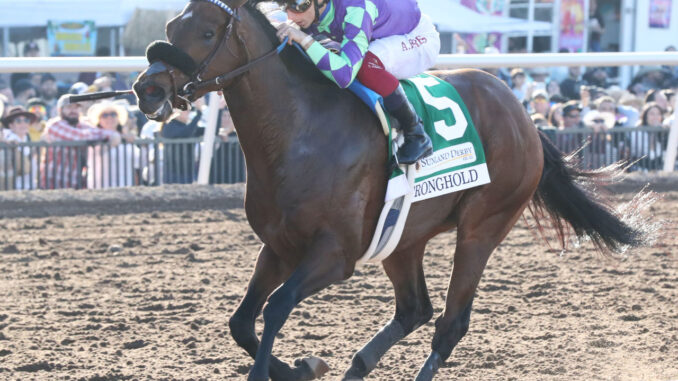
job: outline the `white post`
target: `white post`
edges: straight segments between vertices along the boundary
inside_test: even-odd
[[[674,98],[674,106],[673,121],[670,129],[667,147],[664,160],[664,166],[663,170],[667,172],[672,172],[675,167],[676,156],[678,147],[678,99]]]
[[[123,38],[124,31],[124,27],[122,26],[118,28],[118,36],[119,52],[119,56],[124,56],[126,55],[125,50]]]
[[[209,176],[213,154],[215,137],[216,133],[217,119],[219,116],[219,109],[220,97],[217,92],[211,92],[209,95],[209,100],[207,122],[203,139],[203,146],[201,151],[197,183],[203,185],[209,184]]]
[[[6,26],[3,29],[3,55],[4,57],[8,57],[10,52],[9,48],[10,40],[10,27]]]
[[[114,56],[118,55],[117,52],[117,46],[116,37],[115,32],[116,34],[116,30],[114,27],[110,27],[112,28],[109,28],[109,36],[110,40],[109,43],[110,49],[109,47],[110,56]]]

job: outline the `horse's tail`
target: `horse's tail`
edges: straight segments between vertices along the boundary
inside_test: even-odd
[[[544,169],[530,208],[540,230],[542,230],[539,219],[547,215],[552,222],[562,246],[566,246],[565,240],[567,235],[565,222],[570,225],[578,238],[589,237],[599,251],[618,253],[623,252],[628,246],[635,247],[647,243],[647,232],[631,226],[627,217],[622,217],[620,212],[614,211],[600,194],[596,194],[596,186],[622,173],[624,169],[621,162],[609,167],[594,171],[587,171],[577,168],[576,153],[566,157],[559,150],[543,133],[539,132],[544,153]]]

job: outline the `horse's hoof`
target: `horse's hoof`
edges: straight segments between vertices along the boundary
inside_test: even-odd
[[[312,377],[311,379],[316,379],[321,377],[329,371],[329,367],[326,362],[321,359],[317,357],[308,357],[310,358],[299,359],[295,361],[295,366],[306,368],[306,369]]]

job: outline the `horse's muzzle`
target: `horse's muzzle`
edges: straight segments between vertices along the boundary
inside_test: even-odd
[[[133,89],[139,101],[139,108],[149,119],[156,120],[164,120],[172,113],[172,106],[170,97],[171,93],[171,81],[169,72],[167,67],[164,63],[157,61],[150,65],[148,69],[140,76],[133,86]]]

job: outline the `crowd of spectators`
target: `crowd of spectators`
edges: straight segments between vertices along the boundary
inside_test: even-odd
[[[3,129],[0,135],[0,189],[108,188],[140,184],[191,183],[196,179],[199,147],[194,144],[140,144],[149,139],[181,139],[199,137],[204,134],[204,99],[198,100],[192,110],[178,112],[166,123],[148,121],[135,105],[133,96],[110,101],[69,103],[68,95],[94,92],[129,89],[134,76],[126,76],[114,73],[81,73],[73,80],[58,78],[48,73],[17,73],[0,78],[0,115]],[[630,170],[661,169],[678,92],[678,67],[643,67],[626,88],[621,88],[610,75],[615,72],[608,67],[574,67],[491,69],[486,70],[504,81],[529,113],[536,127],[542,130],[565,152],[575,151],[588,142],[580,152],[585,166],[593,168],[620,160],[631,162]],[[233,126],[228,109],[222,100],[218,134],[223,142],[232,134]],[[24,57],[40,56],[38,44],[26,43],[23,50]],[[45,142],[52,145],[42,150],[20,144],[30,142]],[[71,141],[88,141],[88,146],[63,144]],[[498,53],[497,49],[489,46],[485,53]],[[675,51],[675,47],[668,47],[666,51]],[[213,180],[220,176],[211,174]]]
[[[203,135],[206,122],[203,111],[207,106],[204,98],[195,102],[192,110],[176,112],[166,124],[150,121],[137,109],[134,96],[95,102],[69,103],[69,95],[114,90],[129,89],[134,76],[125,76],[114,73],[87,73],[73,74],[71,78],[58,78],[48,73],[18,73],[0,78],[0,117],[3,129],[0,133],[0,190],[18,189],[103,188],[127,186],[142,184],[191,183],[196,179],[199,150],[196,142],[173,143],[167,140],[198,137]],[[218,122],[218,143],[226,141],[233,136],[233,125],[224,100],[219,104],[221,116]],[[39,56],[38,44],[26,43],[23,50],[25,57]],[[164,138],[162,145],[148,142],[157,138]],[[45,142],[41,147],[24,143]],[[87,142],[82,144],[68,142]]]
[[[666,149],[669,129],[673,120],[678,90],[678,67],[659,66],[641,68],[626,88],[621,88],[610,75],[613,69],[602,67],[589,67],[584,71],[580,66],[564,67],[523,69],[519,68],[486,70],[506,82],[514,94],[524,105],[536,126],[547,134],[561,150],[568,153],[580,149],[584,143],[588,143],[579,153],[584,165],[593,168],[624,159],[630,164],[629,171],[663,169],[663,156]],[[668,47],[666,51],[674,51],[675,47]],[[497,52],[490,49],[488,53]]]

